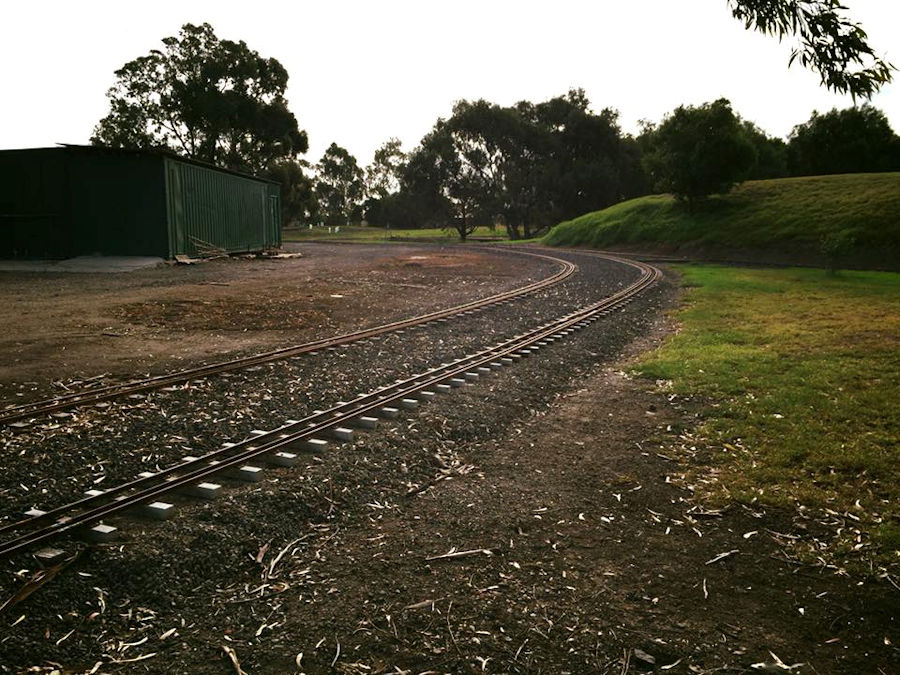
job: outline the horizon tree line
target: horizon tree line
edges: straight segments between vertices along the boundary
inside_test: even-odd
[[[645,123],[637,137],[622,133],[612,107],[595,113],[581,88],[536,104],[526,100],[505,108],[485,100],[456,102],[448,119],[438,118],[430,132],[407,154],[394,137],[381,146],[364,169],[346,149],[333,142],[316,165],[300,157],[308,151],[308,138],[285,102],[288,73],[276,59],[264,58],[241,41],[219,40],[209,24],[185,24],[177,36],[162,39],[163,47],[128,62],[115,73],[117,80],[107,93],[111,110],[95,127],[91,143],[119,147],[168,150],[196,159],[280,181],[283,187],[283,223],[346,224],[366,219],[372,224],[397,227],[431,225],[455,228],[463,239],[479,223],[503,226],[511,238],[529,237],[558,222],[654,190],[669,190],[688,203],[747,179],[818,173],[898,170],[900,166],[900,143],[881,112],[869,105],[817,114],[795,128],[787,142],[772,138],[734,113],[725,98],[698,106],[680,106],[657,124]],[[875,55],[860,27],[848,19],[833,0],[728,0],[734,16],[750,29],[798,40],[792,57],[819,74],[826,88],[867,99],[892,78],[893,67]]]

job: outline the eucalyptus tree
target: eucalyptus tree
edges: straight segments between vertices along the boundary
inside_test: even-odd
[[[408,158],[402,149],[402,144],[399,139],[392,137],[381,145],[374,153],[373,160],[365,169],[365,178],[366,192],[370,198],[383,198],[398,191],[400,187],[400,174]]]
[[[840,110],[835,109],[822,114],[814,111],[808,121],[795,126],[789,138],[788,151],[789,164],[793,175],[811,175],[868,172],[900,171],[900,138],[895,134],[883,112],[869,105]]]
[[[894,66],[878,56],[868,42],[868,37],[862,27],[844,14],[846,7],[841,4],[841,0],[727,0],[734,17],[744,22],[745,26],[782,39],[788,35],[798,40],[792,51],[789,63],[797,61],[819,74],[821,83],[831,90],[867,100],[884,85],[891,82]]]
[[[333,142],[326,150],[316,167],[315,191],[320,215],[326,225],[348,225],[361,219],[364,190],[363,172],[356,160],[346,149]]]
[[[721,99],[699,106],[680,106],[663,120],[660,125],[645,132],[650,135],[649,150],[644,157],[644,163],[657,189],[671,192],[691,206],[698,200],[710,194],[727,192],[736,184],[745,179],[756,161],[756,151],[739,117],[735,115],[728,100]]]
[[[118,147],[167,149],[181,155],[236,170],[260,173],[277,161],[292,158],[308,149],[308,139],[289,110],[284,96],[288,80],[287,70],[275,58],[264,58],[241,41],[219,40],[209,23],[199,25],[185,24],[177,36],[163,38],[163,49],[156,49],[125,64],[115,72],[116,82],[107,92],[111,110],[95,127],[91,140],[94,144]]]

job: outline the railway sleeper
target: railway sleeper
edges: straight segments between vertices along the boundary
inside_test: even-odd
[[[377,429],[379,422],[378,418],[364,415],[353,418],[351,422],[353,425],[362,429],[367,429],[372,430]]]
[[[264,471],[263,467],[247,464],[236,467],[230,467],[224,470],[221,475],[226,478],[243,482],[253,483],[258,482],[262,479]]]
[[[34,555],[35,560],[44,568],[50,567],[59,563],[65,559],[67,554],[64,550],[52,547],[49,547],[38,550]]]
[[[276,451],[262,456],[263,461],[273,466],[288,468],[295,466],[299,460],[299,456],[295,453],[283,451]]]
[[[327,432],[329,435],[338,440],[346,442],[352,442],[354,439],[354,430],[350,428],[337,426],[329,428]]]
[[[139,505],[130,511],[135,515],[144,518],[154,520],[167,520],[173,516],[176,511],[175,505],[169,502],[157,501]]]
[[[202,482],[195,484],[186,486],[178,490],[178,494],[198,499],[208,500],[212,500],[218,497],[222,492],[222,487],[220,484],[208,482]]]
[[[106,524],[101,523],[90,526],[86,526],[78,532],[78,537],[84,541],[93,544],[108,543],[114,540],[118,535],[118,528]]]

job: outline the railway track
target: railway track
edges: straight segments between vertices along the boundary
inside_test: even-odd
[[[402,409],[410,411],[431,400],[550,346],[616,308],[628,303],[660,277],[659,270],[647,264],[599,254],[603,258],[636,268],[641,276],[631,285],[603,299],[478,352],[404,379],[298,420],[291,420],[275,430],[254,432],[252,436],[238,443],[228,444],[201,457],[190,457],[156,473],[143,474],[138,478],[102,492],[96,491],[81,499],[45,512],[33,511],[26,518],[0,526],[0,558],[35,548],[65,535],[76,534],[89,540],[102,541],[113,535],[114,528],[101,523],[126,512],[141,510],[164,519],[175,507],[161,499],[175,493],[211,498],[220,486],[210,481],[227,474],[243,476],[243,480],[254,480],[262,468],[249,463],[255,461],[288,467],[298,460],[290,450],[322,447],[324,435],[348,440],[354,427],[374,428],[380,419],[397,417]],[[557,274],[576,269],[571,262]],[[55,551],[45,551],[47,561],[53,557]],[[531,291],[519,289],[512,296]]]
[[[559,267],[555,273],[543,279],[520,288],[434,312],[378,326],[232,360],[225,361],[157,376],[78,391],[41,400],[8,407],[0,411],[0,424],[8,425],[33,417],[68,410],[79,406],[90,405],[113,399],[171,386],[193,380],[307,354],[331,347],[337,347],[392,332],[443,320],[534,293],[559,283],[570,277],[577,269],[576,264],[548,255],[512,249],[513,254],[530,256],[551,261]]]

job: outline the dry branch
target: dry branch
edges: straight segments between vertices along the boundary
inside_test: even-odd
[[[471,549],[473,550],[457,551],[452,550],[445,554],[430,557],[426,558],[426,561],[431,561],[443,559],[448,559],[459,558],[473,555],[482,554],[488,556],[493,556],[494,554],[492,550],[488,549]]]

